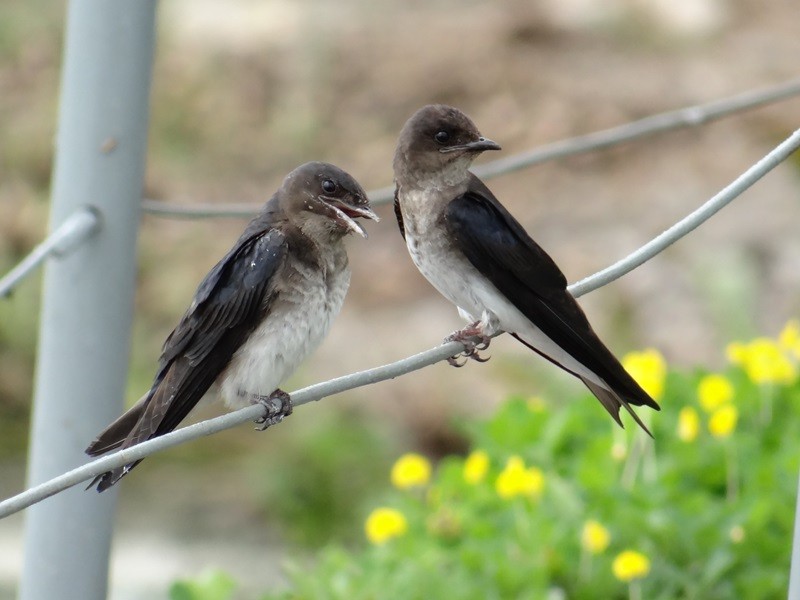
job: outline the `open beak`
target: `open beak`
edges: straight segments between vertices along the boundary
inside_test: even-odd
[[[369,237],[366,231],[355,219],[358,218],[366,218],[378,222],[380,219],[374,211],[368,205],[362,206],[356,206],[344,203],[339,200],[325,197],[325,203],[334,210],[336,214],[337,221],[349,229],[365,238]]]
[[[484,137],[480,137],[478,140],[461,145],[442,148],[438,150],[442,153],[446,153],[458,151],[464,151],[475,152],[477,153],[489,150],[501,150],[500,145],[493,141]]]

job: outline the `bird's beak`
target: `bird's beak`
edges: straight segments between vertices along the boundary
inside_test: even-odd
[[[481,137],[475,141],[460,145],[441,148],[439,152],[446,153],[460,151],[465,151],[478,153],[490,150],[501,150],[500,145],[487,138]]]
[[[380,219],[368,204],[363,206],[355,206],[350,204],[346,204],[336,199],[324,197],[325,203],[333,209],[336,214],[337,220],[353,232],[358,234],[365,238],[369,237],[366,231],[355,219],[360,217],[370,219],[378,222]]]

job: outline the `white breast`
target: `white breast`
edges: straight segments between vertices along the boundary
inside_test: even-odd
[[[459,313],[470,322],[481,321],[488,336],[500,330],[517,334],[528,343],[572,372],[587,378],[601,385],[606,385],[599,378],[562,349],[559,345],[547,336],[516,307],[456,249],[450,244],[434,211],[422,209],[428,198],[424,192],[408,191],[402,196],[403,217],[407,246],[412,259],[419,270],[438,291],[459,308]]]
[[[341,309],[350,279],[350,268],[326,269],[328,273],[299,264],[294,264],[295,272],[277,298],[269,315],[235,354],[222,379],[220,392],[229,407],[240,407],[249,404],[253,395],[268,395],[293,373],[306,357],[317,348],[327,334],[334,319]]]
[[[444,234],[443,228],[444,224],[440,222],[441,212],[424,208],[429,199],[425,193],[414,190],[410,190],[403,195],[403,216],[407,247],[412,260],[423,275],[440,293],[466,313],[468,318],[474,321],[480,318],[484,308],[478,288],[490,285],[452,245]]]

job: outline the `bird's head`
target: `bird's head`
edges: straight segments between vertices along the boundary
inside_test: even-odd
[[[284,181],[282,198],[288,205],[284,207],[291,220],[295,221],[298,226],[308,234],[319,235],[326,232],[337,238],[351,232],[367,237],[366,230],[355,220],[360,217],[379,221],[378,217],[371,208],[366,193],[354,178],[336,166],[321,162],[310,162],[299,167],[290,173]]]
[[[471,119],[458,109],[445,105],[427,105],[416,112],[406,123],[401,131],[394,159],[395,176],[399,179],[416,178],[427,178],[432,174],[463,178],[472,161],[481,153],[488,150],[499,150],[500,146],[492,140],[483,137]]]

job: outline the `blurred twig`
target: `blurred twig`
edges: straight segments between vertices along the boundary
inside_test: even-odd
[[[59,492],[109,470],[143,458],[161,450],[204,436],[230,428],[263,416],[265,410],[259,405],[254,405],[222,416],[189,426],[130,448],[112,453],[39,485],[0,503],[0,518],[10,515]],[[570,286],[569,290],[577,297],[600,287],[634,269],[691,231],[730,202],[785,159],[800,146],[800,128],[791,136],[709,201],[662,234],[624,259],[606,269]],[[461,342],[450,342],[387,365],[355,373],[304,388],[291,394],[294,405],[298,406],[349,390],[404,375],[440,361],[463,350]]]
[[[548,161],[605,148],[641,138],[673,130],[703,125],[724,117],[777,102],[800,95],[800,78],[761,90],[751,91],[704,104],[687,107],[650,116],[634,122],[597,132],[560,141],[487,163],[473,169],[476,175],[488,179]],[[260,208],[260,204],[247,203],[225,204],[199,203],[187,205],[180,205],[175,203],[146,199],[142,201],[142,211],[163,217],[194,218],[227,217],[252,217]],[[376,206],[393,200],[394,186],[387,186],[368,193],[371,203]]]

